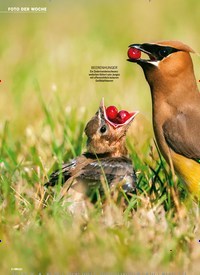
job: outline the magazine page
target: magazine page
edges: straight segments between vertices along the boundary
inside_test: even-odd
[[[116,1],[112,0],[8,0],[0,2],[1,37],[0,42],[0,190],[0,274],[25,275],[42,274],[130,274],[134,275],[167,274],[199,274],[200,251],[199,210],[200,186],[200,98],[199,94],[200,64],[199,14],[200,2],[196,0],[187,1],[131,0]]]

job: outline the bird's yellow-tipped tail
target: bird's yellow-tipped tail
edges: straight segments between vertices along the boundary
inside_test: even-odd
[[[179,174],[186,184],[189,190],[193,195],[199,199],[200,199],[200,164],[197,162],[193,160],[180,155],[173,152],[171,155],[173,164],[176,171]]]

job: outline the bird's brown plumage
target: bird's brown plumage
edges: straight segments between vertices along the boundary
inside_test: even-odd
[[[191,191],[198,197],[200,197],[200,165],[196,162],[200,157],[200,96],[195,78],[192,60],[190,54],[193,50],[188,46],[178,41],[163,41],[155,43],[134,44],[130,47],[135,47],[149,55],[150,60],[139,59],[134,61],[142,67],[147,81],[150,87],[152,99],[153,113],[153,124],[155,136],[159,147],[166,160],[173,165],[175,169],[182,177]]]

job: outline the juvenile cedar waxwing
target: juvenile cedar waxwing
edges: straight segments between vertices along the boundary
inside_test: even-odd
[[[192,60],[190,54],[195,52],[190,47],[178,41],[164,41],[156,43],[133,44],[128,47],[135,48],[148,55],[150,59],[128,59],[128,61],[134,62],[140,65],[144,71],[145,77],[150,87],[152,100],[153,124],[154,131],[158,146],[162,154],[171,167],[179,174],[195,197],[200,198],[200,111],[200,96],[194,73]]]
[[[134,112],[130,113],[130,117],[122,124],[114,123],[108,119],[103,100],[96,114],[87,124],[85,128],[85,133],[87,137],[87,151],[80,156],[75,158],[69,162],[62,165],[62,169],[56,171],[51,174],[49,181],[44,185],[49,186],[53,186],[58,183],[59,178],[61,175],[63,184],[64,184],[61,196],[62,197],[67,193],[71,198],[71,202],[79,202],[85,199],[92,189],[99,188],[100,192],[103,192],[103,188],[101,184],[102,179],[106,180],[111,189],[116,185],[122,183],[120,185],[125,192],[131,192],[135,190],[136,176],[131,160],[128,156],[128,152],[126,146],[126,133],[131,123],[138,112]],[[71,207],[71,212],[75,212],[74,211]]]

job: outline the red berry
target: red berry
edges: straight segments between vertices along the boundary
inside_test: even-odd
[[[129,58],[132,59],[139,59],[141,56],[141,51],[135,48],[131,47],[129,48],[127,53]]]
[[[118,111],[118,109],[114,106],[110,106],[106,108],[106,113],[109,120],[113,120],[117,117]]]
[[[130,117],[130,116],[129,112],[125,111],[126,110],[121,110],[117,115],[116,119],[118,122],[118,123],[122,124],[126,122]]]

